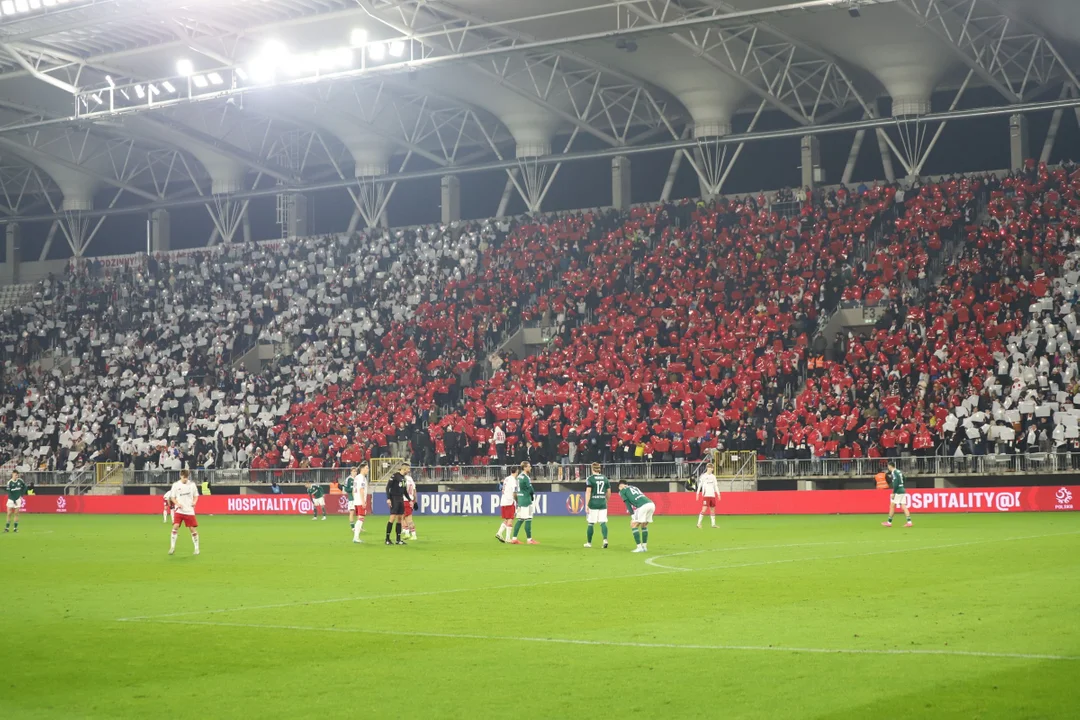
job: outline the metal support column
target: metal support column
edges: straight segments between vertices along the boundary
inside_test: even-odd
[[[1019,114],[1015,114],[1009,117],[1010,149],[1010,168],[1016,170],[1023,168],[1026,160],[1031,158],[1028,128],[1026,116]]]
[[[821,165],[820,143],[816,136],[804,136],[800,141],[801,153],[801,171],[803,187],[813,189],[825,182],[824,171]]]
[[[630,159],[625,156],[619,156],[612,159],[612,207],[618,210],[627,210],[631,203],[631,166]]]
[[[165,252],[171,250],[171,228],[170,215],[168,211],[164,209],[158,209],[151,212],[150,218],[151,224],[151,238],[150,249],[152,253]]]
[[[459,221],[461,216],[460,179],[454,175],[447,175],[442,177],[440,181],[441,193],[441,220],[443,224],[447,224]]]
[[[6,252],[3,277],[0,280],[0,284],[19,284],[19,278],[20,248],[21,234],[20,225],[17,223],[11,223],[7,225],[6,234]]]

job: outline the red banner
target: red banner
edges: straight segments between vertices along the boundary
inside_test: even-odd
[[[23,511],[33,513],[68,514],[152,514],[161,512],[163,505],[162,496],[87,496],[33,495],[24,498]],[[282,515],[311,514],[313,510],[312,501],[307,495],[269,495],[201,495],[195,507],[198,515]],[[347,502],[344,494],[324,495],[327,514],[347,514]]]
[[[1034,487],[939,489],[908,491],[912,511],[934,513],[1071,511],[1080,509],[1080,486],[1042,486]],[[724,493],[717,508],[717,513],[726,515],[813,514],[868,514],[885,512],[888,507],[890,493],[886,490],[735,492]],[[37,495],[24,498],[24,511],[34,513],[153,514],[162,510],[162,496],[71,496]],[[305,495],[212,495],[200,497],[197,507],[199,515],[285,515],[308,514],[312,512],[311,500]],[[693,515],[699,512],[701,504],[692,493],[651,493],[649,497],[656,503],[657,515]],[[327,512],[331,514],[347,514],[345,495],[325,495]],[[625,515],[624,505],[616,498],[611,504],[611,515]]]

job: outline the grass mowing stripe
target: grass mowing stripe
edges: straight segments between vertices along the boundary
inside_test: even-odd
[[[164,619],[190,616],[330,604],[369,600],[402,598],[526,588],[565,584],[629,579],[684,572],[698,572],[723,569],[731,569],[808,561],[840,559],[948,548],[1080,534],[1072,532],[1005,538],[957,543],[832,556],[801,558],[793,558],[697,568],[683,568],[659,564],[654,561],[669,557],[714,552],[772,549],[825,545],[838,543],[808,543],[742,547],[684,552],[658,556],[646,559],[645,564],[658,568],[658,571],[623,575],[568,579],[467,588],[457,588],[312,600],[298,601],[252,606],[244,606],[143,616],[136,616],[117,618],[118,622]]]
[[[1001,652],[923,649],[812,648],[806,647],[652,643],[624,641],[608,641],[565,638],[528,637],[422,632],[373,630],[350,628],[180,620],[132,620],[138,622],[156,622],[179,625],[312,632],[346,633],[404,637],[488,641],[503,641],[634,648],[747,652],[770,652],[867,655],[919,655],[1074,662],[1080,660],[1080,656],[1074,656],[1032,653],[1005,653]]]

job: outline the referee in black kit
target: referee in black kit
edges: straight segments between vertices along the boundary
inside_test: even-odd
[[[405,476],[409,468],[408,464],[402,464],[397,472],[393,473],[386,486],[387,503],[389,507],[390,516],[386,528],[385,545],[395,544],[400,545],[407,545],[401,540],[402,520],[405,510],[406,489]],[[391,528],[396,532],[396,543],[392,543],[390,536]]]

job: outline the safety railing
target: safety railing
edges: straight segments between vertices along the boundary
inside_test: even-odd
[[[1080,454],[1041,452],[1009,455],[898,457],[891,460],[906,476],[985,475],[1080,473]],[[869,479],[886,468],[887,458],[839,459],[835,457],[785,460],[757,460],[756,480],[852,478]],[[212,486],[273,485],[342,484],[351,468],[308,468],[304,469],[192,469],[191,478],[198,484],[206,482]],[[685,482],[699,475],[708,465],[707,461],[604,463],[601,471],[614,482],[624,479],[633,482]],[[517,464],[463,466],[412,466],[410,473],[418,483],[446,485],[496,484],[508,474],[518,470]],[[534,482],[545,484],[580,483],[592,472],[588,463],[533,465],[531,473]],[[92,468],[71,472],[23,471],[22,476],[29,484],[37,486],[70,486],[81,490],[94,482]],[[180,470],[133,470],[129,468],[122,471],[123,484],[129,486],[169,486],[179,478]],[[10,471],[0,472],[0,480],[6,480]]]
[[[1080,473],[1080,454],[1053,453],[1041,452],[1022,454],[1003,454],[968,456],[930,456],[926,457],[906,456],[891,459],[906,476],[993,475],[1063,473]],[[842,459],[832,458],[758,461],[757,471],[759,480],[794,478],[872,478],[875,474],[884,471],[890,459],[880,458]]]

